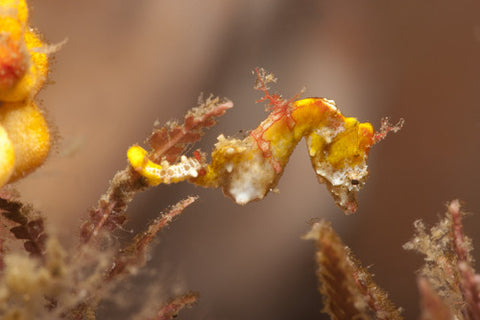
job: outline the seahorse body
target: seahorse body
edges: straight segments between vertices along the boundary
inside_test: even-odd
[[[320,182],[326,184],[336,203],[347,213],[355,212],[357,207],[356,194],[365,183],[368,173],[366,161],[370,147],[374,144],[374,130],[370,123],[360,123],[354,118],[344,117],[337,108],[334,101],[323,98],[308,98],[292,102],[287,108],[273,110],[266,119],[243,140],[220,136],[212,154],[212,163],[207,166],[206,174],[190,180],[196,184],[208,187],[222,187],[225,194],[240,204],[245,204],[251,201],[261,199],[275,187],[292,152],[300,140],[305,136],[312,165]]]
[[[225,194],[239,204],[245,204],[251,201],[261,199],[275,187],[292,152],[300,140],[305,137],[312,165],[320,183],[325,183],[338,206],[348,213],[353,213],[357,210],[356,194],[365,183],[368,173],[366,161],[370,147],[375,143],[373,126],[368,123],[360,123],[354,118],[343,116],[337,108],[334,101],[323,98],[308,98],[291,102],[285,102],[275,107],[266,119],[244,139],[228,138],[220,135],[211,156],[213,161],[206,166],[199,159],[182,157],[180,163],[170,164],[165,160],[157,164],[148,159],[148,152],[136,145],[131,147],[128,152],[128,158],[132,167],[144,177],[150,185],[157,185],[161,183],[172,183],[187,180],[205,187],[222,188]]]

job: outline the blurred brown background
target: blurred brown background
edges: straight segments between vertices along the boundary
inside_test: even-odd
[[[101,319],[130,319],[149,291],[147,284],[155,281],[163,284],[156,298],[160,301],[174,292],[190,289],[201,291],[201,301],[195,308],[181,313],[181,319],[322,319],[320,297],[316,290],[312,243],[299,239],[308,229],[307,220],[320,217],[330,220],[344,240],[371,271],[396,304],[405,308],[405,319],[416,319],[418,312],[418,298],[414,272],[421,264],[423,258],[400,247],[412,236],[414,220],[421,218],[431,225],[444,210],[445,202],[456,197],[466,202],[466,210],[478,213],[467,219],[467,231],[480,251],[479,143],[480,113],[480,5],[478,1],[456,0],[351,1],[223,0],[184,1],[176,0],[37,0],[32,2],[31,20],[50,43],[69,41],[56,55],[50,78],[52,82],[39,96],[51,122],[55,124],[60,138],[46,165],[17,185],[25,198],[47,213],[53,227],[67,243],[73,243],[72,230],[76,231],[87,208],[95,204],[115,172],[126,165],[125,153],[128,145],[145,140],[155,120],[181,119],[185,111],[194,106],[200,91],[230,98],[236,104],[207,135],[199,147],[209,152],[219,132],[234,136],[239,130],[254,128],[265,116],[262,105],[253,103],[260,95],[253,91],[252,69],[259,65],[275,73],[280,80],[276,90],[289,97],[305,86],[308,96],[324,96],[336,100],[343,113],[378,126],[381,118],[388,115],[394,120],[405,117],[405,128],[375,147],[371,152],[369,181],[361,193],[359,210],[354,216],[345,216],[334,204],[324,186],[317,184],[303,143],[296,149],[279,185],[280,195],[271,194],[263,201],[239,207],[216,190],[207,190],[183,184],[155,188],[139,196],[130,209],[131,222],[127,227],[138,232],[163,209],[190,194],[198,194],[202,198],[163,234],[148,266],[156,272],[134,278],[125,290],[127,297],[121,309],[114,301],[103,306]],[[126,230],[118,238],[127,239],[131,236]]]

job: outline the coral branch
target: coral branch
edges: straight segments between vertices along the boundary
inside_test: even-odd
[[[44,226],[43,219],[39,218],[28,222],[26,225],[21,225],[10,229],[17,239],[25,239],[24,246],[27,252],[28,252],[32,255],[38,256],[42,256],[45,249],[46,235],[44,232]]]
[[[26,251],[30,253],[30,255],[38,257],[43,257],[47,236],[47,235],[44,229],[44,219],[39,214],[34,215],[31,208],[17,201],[0,198],[0,212],[2,216],[15,224],[15,226],[9,229],[16,239],[24,240],[24,247]]]
[[[24,216],[21,212],[21,210],[23,206],[20,202],[8,199],[0,198],[0,211],[3,216],[9,220],[22,225],[26,224],[28,221],[27,217]]]
[[[417,281],[418,287],[420,292],[421,300],[421,312],[420,320],[448,320],[452,319],[449,308],[444,302],[440,296],[434,291],[430,284],[428,280],[423,277],[419,277]]]
[[[177,159],[187,146],[199,140],[203,134],[203,129],[210,127],[215,124],[215,118],[224,114],[233,104],[229,101],[222,102],[219,98],[210,97],[205,101],[199,100],[200,105],[187,113],[183,126],[168,124],[164,127],[153,132],[149,140],[152,150],[150,155],[139,146],[133,146],[129,149],[128,156],[131,165],[116,174],[113,179],[108,190],[101,198],[96,207],[90,210],[88,220],[81,226],[81,238],[84,243],[88,243],[104,230],[110,233],[126,222],[125,212],[129,203],[133,200],[135,194],[161,182],[175,182],[189,178],[192,174],[196,176],[202,172],[200,164],[203,160],[197,152],[195,158],[187,158],[180,164],[175,167],[169,165],[168,160]],[[162,172],[160,165],[156,164],[152,160],[162,162],[165,172]],[[176,174],[184,169],[188,174]],[[159,180],[156,175],[163,177]],[[164,165],[165,161],[168,165]]]
[[[130,269],[138,268],[144,265],[147,248],[158,232],[165,227],[170,224],[175,217],[182,213],[185,208],[193,203],[198,198],[194,197],[189,197],[181,201],[172,207],[169,211],[153,221],[145,232],[135,237],[132,244],[119,252],[111,269],[107,272],[106,279],[108,281],[121,274],[127,273]]]
[[[465,215],[461,212],[461,208],[459,200],[453,200],[448,205],[448,212],[452,218],[453,249],[457,257],[458,270],[460,278],[460,287],[464,299],[466,303],[466,310],[462,311],[466,315],[465,319],[480,320],[480,296],[478,280],[475,279],[475,272],[472,266],[472,259],[470,252],[472,247],[471,242],[463,233],[462,216]]]
[[[198,301],[199,294],[195,292],[189,292],[181,296],[176,297],[172,299],[164,305],[161,308],[158,312],[154,317],[148,318],[148,320],[170,320],[176,318],[179,311],[186,307],[190,307]]]
[[[89,213],[89,218],[82,225],[80,235],[83,243],[87,243],[98,236],[103,231],[112,232],[122,225],[126,220],[125,212],[129,203],[132,201],[135,194],[146,189],[148,186],[141,175],[136,172],[129,166],[127,168],[116,173],[110,184],[110,186],[106,193],[100,199],[96,208],[92,208]]]
[[[461,277],[461,288],[465,302],[465,307],[464,314],[466,315],[465,319],[474,320],[480,320],[480,299],[479,292],[480,282],[473,269],[467,262],[463,261],[459,262],[458,266]]]
[[[472,258],[470,255],[471,245],[471,241],[467,238],[465,236],[463,232],[462,218],[463,214],[460,209],[460,203],[457,199],[450,202],[447,206],[448,212],[451,218],[452,222],[451,228],[453,239],[452,244],[458,260],[458,262],[471,262]]]
[[[232,101],[222,101],[217,97],[210,96],[204,101],[199,97],[199,106],[189,111],[185,116],[183,125],[179,125],[175,123],[168,123],[165,127],[155,130],[149,138],[149,144],[152,149],[149,159],[159,164],[164,159],[171,163],[176,162],[180,156],[186,149],[187,146],[198,141],[204,134],[204,128],[208,128],[216,124],[215,118],[221,116],[229,109],[233,107]]]
[[[421,270],[421,275],[443,300],[445,305],[449,305],[452,316],[459,319],[474,320],[480,319],[480,310],[479,283],[472,266],[473,260],[470,253],[472,249],[471,240],[464,235],[461,218],[464,214],[461,209],[459,200],[453,200],[447,206],[447,212],[445,216],[436,226],[432,227],[429,234],[425,231],[425,227],[421,221],[415,222],[416,233],[413,239],[404,245],[405,249],[417,251],[425,255],[425,264]]]
[[[2,271],[3,270],[5,266],[4,259],[5,252],[4,247],[4,239],[0,239],[0,271]]]
[[[322,294],[324,298],[324,312],[328,313],[334,320],[339,319],[402,319],[399,310],[388,299],[387,294],[380,289],[373,281],[373,277],[365,268],[361,267],[359,263],[353,256],[351,252],[344,244],[328,223],[323,221],[314,224],[311,230],[304,238],[314,240],[317,248],[316,261],[318,266],[317,275],[320,283],[319,290]]]

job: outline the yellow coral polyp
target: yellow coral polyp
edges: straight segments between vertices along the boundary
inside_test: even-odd
[[[7,101],[18,101],[33,98],[38,92],[44,83],[48,73],[48,58],[46,53],[37,51],[37,49],[42,48],[44,45],[38,36],[32,31],[26,31],[24,34],[24,38],[26,49],[28,53],[28,59],[26,65],[28,68],[23,76],[18,81],[15,85],[10,88],[4,90],[0,90],[0,100]]]
[[[8,138],[14,147],[15,159],[13,171],[8,182],[12,182],[29,173],[42,164],[47,156],[50,148],[50,136],[48,126],[43,115],[33,101],[28,102],[5,102],[0,107],[0,125],[7,132]]]
[[[33,98],[38,92],[44,83],[48,72],[48,58],[46,53],[41,50],[45,45],[39,37],[27,24],[28,13],[25,1],[2,0],[0,8],[0,55],[3,59],[0,62],[0,101],[18,101]]]
[[[7,16],[0,16],[0,29],[3,35],[4,36],[8,35],[8,37],[12,39],[14,41],[21,41],[23,36],[24,30],[25,28],[23,24],[19,21],[17,17]]]
[[[11,16],[16,18],[21,24],[26,25],[28,18],[28,8],[25,0],[0,0],[0,16]]]
[[[28,65],[28,61],[26,51],[18,41],[14,41],[10,38],[6,36],[0,36],[0,91],[8,90],[14,87],[21,78],[25,75]]]
[[[5,129],[0,126],[0,182],[0,186],[6,184],[10,178],[12,174],[14,169],[15,157],[14,147]]]
[[[7,183],[12,182],[26,175],[42,164],[47,156],[50,148],[50,133],[46,122],[42,113],[33,101],[33,99],[43,85],[48,72],[48,57],[43,48],[44,44],[40,38],[28,25],[28,9],[25,0],[0,0],[0,187]]]

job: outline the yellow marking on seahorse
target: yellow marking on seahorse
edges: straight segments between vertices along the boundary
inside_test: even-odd
[[[140,174],[145,177],[149,185],[155,186],[161,183],[169,184],[179,182],[191,178],[198,177],[198,171],[201,167],[200,162],[193,158],[188,158],[185,156],[181,156],[180,161],[175,164],[171,164],[164,160],[160,165],[148,159],[148,155],[147,151],[137,145],[135,145],[130,147],[127,153],[127,157],[132,167]]]

